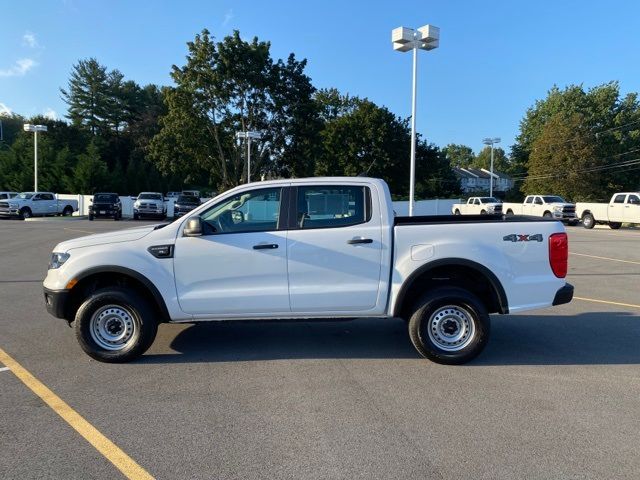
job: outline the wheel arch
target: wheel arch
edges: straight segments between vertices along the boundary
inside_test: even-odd
[[[67,320],[72,321],[78,308],[88,293],[102,287],[111,286],[125,286],[132,289],[149,300],[159,315],[161,323],[171,320],[166,304],[162,295],[154,283],[141,273],[125,267],[112,265],[89,268],[74,277],[77,282],[70,291],[71,295],[65,314]]]
[[[490,313],[498,313],[505,314],[509,313],[508,300],[503,286],[495,274],[485,266],[471,260],[460,258],[446,258],[433,261],[423,265],[412,273],[404,282],[397,296],[393,311],[393,316],[407,318],[409,310],[418,296],[426,289],[444,286],[458,286],[466,289],[477,295],[487,308]]]

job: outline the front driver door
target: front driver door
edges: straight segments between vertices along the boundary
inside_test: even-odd
[[[230,316],[249,316],[260,313],[285,313],[290,311],[288,291],[286,246],[287,234],[281,210],[284,188],[261,188],[240,193],[222,200],[200,214],[205,230],[201,237],[184,237],[180,231],[176,240],[174,256],[174,268],[177,294],[180,306],[184,312],[203,317]]]

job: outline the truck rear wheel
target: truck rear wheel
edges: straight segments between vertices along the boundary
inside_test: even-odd
[[[456,215],[461,215],[460,210],[458,209],[456,209],[454,213]]]
[[[409,335],[414,346],[421,355],[435,362],[452,365],[465,363],[476,357],[485,347],[489,337],[490,329],[490,319],[485,306],[478,299],[475,295],[464,289],[457,287],[444,287],[433,290],[424,296],[416,303],[408,325]]]
[[[70,206],[66,206],[63,211],[62,214],[64,216],[71,216],[73,213],[73,208]]]
[[[153,310],[147,301],[132,291],[116,287],[110,287],[93,292],[82,304],[75,315],[75,326],[76,336],[81,347],[88,355],[97,360],[112,363],[126,362],[134,359],[141,355],[150,347],[154,340],[157,332],[157,322]]]
[[[592,214],[590,213],[585,213],[582,218],[583,227],[587,229],[591,229],[594,228],[596,222]]]
[[[622,224],[621,222],[610,222],[609,225],[610,228],[616,230],[620,228],[621,228]]]

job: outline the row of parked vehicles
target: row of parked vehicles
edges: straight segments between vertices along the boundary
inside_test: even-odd
[[[468,214],[493,215],[504,214],[508,216],[515,215],[527,215],[559,220],[572,226],[582,221],[584,228],[591,229],[597,224],[606,224],[613,229],[619,229],[623,223],[640,224],[640,192],[621,192],[613,195],[608,203],[601,203],[579,202],[575,204],[565,201],[562,197],[554,195],[530,195],[526,197],[523,203],[504,203],[493,197],[470,197],[465,204],[452,204],[452,213],[456,215]]]
[[[78,211],[78,201],[73,199],[63,199],[51,192],[0,192],[0,217],[10,217],[26,219],[36,216],[53,216],[58,215],[69,216]],[[170,191],[166,198],[161,193],[153,192],[143,192],[133,199],[133,220],[146,218],[163,219],[167,218],[167,202],[173,202],[173,217],[178,218],[200,205],[199,191],[187,191],[179,193]],[[88,217],[91,221],[97,218],[111,218],[117,221],[123,217],[123,209],[121,197],[116,193],[104,193],[95,193],[88,208]]]

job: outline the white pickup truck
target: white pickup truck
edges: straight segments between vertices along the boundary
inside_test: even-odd
[[[45,304],[50,314],[74,323],[78,340],[84,351],[97,360],[109,362],[128,361],[143,353],[152,344],[159,323],[279,319],[350,319],[361,317],[384,319],[399,317],[408,321],[409,336],[419,354],[441,363],[454,364],[468,361],[481,352],[489,337],[490,313],[514,313],[566,303],[572,299],[573,287],[565,281],[568,256],[567,236],[560,222],[517,217],[463,216],[395,217],[388,185],[379,179],[335,177],[258,182],[234,188],[209,201],[174,222],[82,237],[60,243],[54,247],[44,285]]]
[[[582,221],[584,228],[591,229],[597,224],[608,224],[611,229],[619,229],[623,223],[640,224],[640,192],[621,192],[613,195],[609,203],[589,203],[577,202],[576,207],[578,216]]]
[[[530,195],[525,198],[524,203],[503,203],[503,211],[508,215],[521,215],[538,216],[562,221],[571,224],[577,224],[580,218],[576,216],[576,205],[565,201],[562,197],[553,195]]]
[[[50,192],[23,192],[8,200],[0,201],[0,216],[5,217],[16,217],[26,219],[35,216],[52,216],[59,215],[70,216],[79,209],[77,200],[62,200],[57,198],[56,195]]]
[[[494,197],[470,197],[465,204],[452,204],[452,213],[456,215],[467,214],[502,214],[502,203]]]

